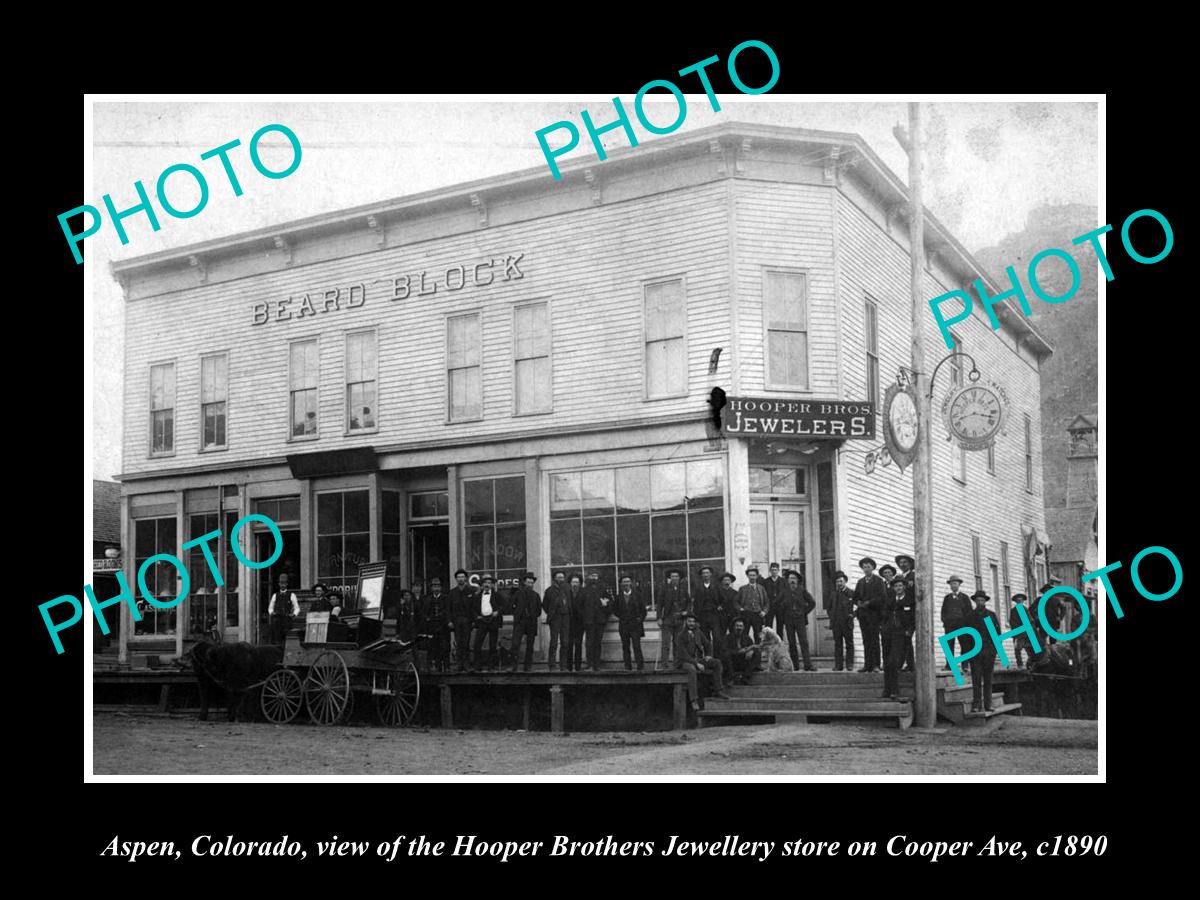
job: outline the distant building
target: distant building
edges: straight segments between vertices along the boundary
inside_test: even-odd
[[[1097,492],[1098,432],[1098,417],[1094,413],[1077,416],[1067,429],[1069,435],[1066,462],[1066,490],[1061,495],[1062,505],[1046,509],[1047,528],[1054,542],[1050,552],[1051,572],[1067,583],[1094,597],[1097,583],[1094,579],[1083,585],[1082,575],[1098,567],[1097,532],[1098,496]]]
[[[98,598],[108,598],[116,595],[119,591],[115,573],[121,569],[121,485],[115,481],[93,480],[93,568],[91,584]],[[114,645],[117,630],[115,621],[110,623],[110,633],[107,637],[101,631],[98,623],[93,616],[94,641],[93,652],[99,653]]]

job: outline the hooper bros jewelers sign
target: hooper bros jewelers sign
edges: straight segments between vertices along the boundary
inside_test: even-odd
[[[724,433],[728,435],[759,435],[784,436],[807,439],[818,438],[837,438],[870,439],[875,437],[875,412],[872,404],[865,401],[812,400],[781,400],[772,398],[730,397],[722,413]]]

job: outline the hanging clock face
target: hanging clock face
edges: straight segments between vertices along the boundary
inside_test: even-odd
[[[902,387],[896,384],[889,385],[885,395],[883,407],[886,426],[884,430],[885,444],[891,457],[901,470],[910,465],[916,455],[919,430],[921,425],[916,399],[915,390],[910,383]]]
[[[982,450],[992,445],[1004,424],[1007,404],[1002,391],[996,387],[977,383],[970,383],[952,389],[942,406],[950,438],[955,439],[964,450]]]

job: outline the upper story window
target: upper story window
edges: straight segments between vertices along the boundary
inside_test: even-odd
[[[864,329],[866,354],[867,399],[874,407],[878,408],[879,398],[879,361],[878,338],[878,308],[876,302],[867,297],[864,306]]]
[[[375,430],[377,422],[377,353],[376,334],[373,330],[346,334],[346,360],[345,365],[347,416],[347,430],[351,432]]]
[[[515,307],[513,320],[514,336],[514,414],[521,415],[548,412],[552,411],[552,387],[550,349],[551,339],[548,302],[539,302]]]
[[[686,304],[684,282],[682,278],[678,278],[644,285],[645,357],[646,398],[652,399],[686,394],[688,387],[686,340]]]
[[[480,313],[447,317],[447,362],[448,420],[452,422],[477,420],[482,418],[481,356],[480,352],[481,336]]]
[[[201,358],[201,449],[205,450],[225,448],[226,444],[227,372],[228,364],[227,354],[213,354]]]
[[[316,339],[293,342],[290,346],[289,380],[290,392],[290,434],[292,438],[306,438],[318,436],[318,400],[319,362],[318,343]]]
[[[809,389],[806,276],[802,273],[788,271],[766,270],[764,274],[764,317],[766,329],[766,388],[790,390],[805,390]]]
[[[150,379],[150,421],[151,443],[150,449],[152,455],[165,455],[174,453],[174,419],[176,392],[175,373],[175,364],[171,362],[151,366]]]

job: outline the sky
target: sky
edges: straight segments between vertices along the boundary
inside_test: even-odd
[[[87,302],[93,325],[93,421],[91,451],[94,478],[109,479],[121,472],[123,296],[109,269],[110,263],[325,213],[546,164],[534,132],[563,119],[580,124],[579,111],[586,108],[598,125],[613,120],[613,104],[608,97],[468,99],[457,97],[352,101],[95,102],[92,107],[92,178],[79,202],[102,207],[101,196],[110,193],[118,211],[137,203],[133,182],[140,179],[151,195],[160,172],[175,163],[190,163],[205,172],[211,192],[207,206],[193,218],[175,219],[158,210],[161,229],[155,233],[142,213],[124,220],[129,242],[123,246],[109,221],[83,244],[93,292]],[[990,102],[925,103],[925,204],[972,253],[1022,229],[1029,211],[1044,204],[1097,204],[1098,126],[1095,102]],[[700,95],[687,95],[687,115],[677,134],[720,123],[743,122],[857,133],[905,183],[909,164],[891,129],[908,121],[905,102],[814,102],[784,95],[718,95],[719,113]],[[268,123],[284,123],[297,134],[304,152],[300,166],[288,177],[272,181],[258,176],[245,154],[251,135]],[[200,154],[237,138],[243,145],[230,153],[245,193],[235,198],[215,159],[202,163]],[[285,139],[275,133],[264,141],[262,160],[268,168],[283,169],[291,158]],[[171,177],[169,197],[180,209],[189,209],[198,197],[186,175]],[[644,105],[651,122],[668,123],[679,114],[674,101]],[[606,147],[624,146],[621,130],[606,134]],[[585,159],[586,132],[579,147],[561,161]],[[640,148],[651,138],[635,121]],[[633,98],[621,97],[628,110]]]

